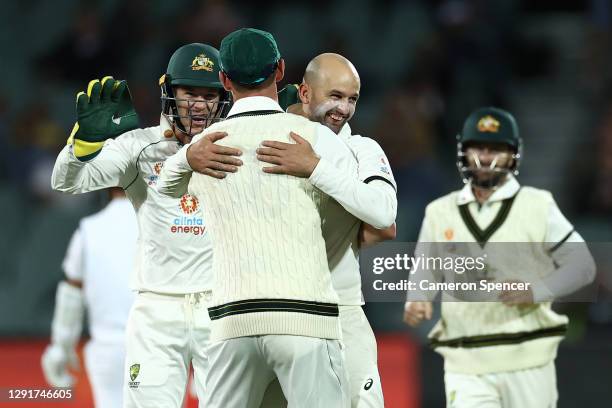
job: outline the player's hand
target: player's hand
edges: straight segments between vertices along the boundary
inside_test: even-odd
[[[296,143],[287,143],[275,141],[266,141],[262,142],[262,147],[256,150],[258,160],[276,165],[272,167],[264,167],[263,171],[267,173],[290,175],[303,178],[309,178],[319,161],[319,157],[316,155],[309,142],[294,132],[290,132],[290,136]]]
[[[97,155],[107,139],[112,138],[138,127],[138,116],[134,108],[126,81],[116,80],[109,75],[100,80],[96,79],[89,82],[86,92],[82,91],[77,94],[76,102],[77,119],[68,142],[73,145],[74,155],[81,160],[89,160]]]
[[[79,370],[79,361],[76,353],[74,349],[67,350],[60,346],[55,344],[50,344],[45,350],[41,358],[41,363],[44,376],[48,384],[57,388],[67,388],[73,386],[75,382],[75,378],[69,373],[68,368],[69,367],[75,370]]]
[[[408,303],[404,310],[404,314],[403,321],[407,324],[413,327],[417,327],[423,320],[430,320],[432,316],[432,303],[427,301],[417,301]]]
[[[534,304],[534,299],[533,292],[530,284],[527,290],[514,290],[502,291],[499,296],[499,300],[508,306],[526,306]],[[507,280],[503,282],[514,283],[524,283],[523,281],[515,280]]]
[[[227,172],[236,172],[243,162],[234,156],[239,156],[243,153],[239,149],[218,145],[214,143],[228,135],[224,132],[213,132],[203,137],[194,143],[190,144],[186,153],[187,160],[191,168],[195,171],[215,178],[222,179],[225,177]]]

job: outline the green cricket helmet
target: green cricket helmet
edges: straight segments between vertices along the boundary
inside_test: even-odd
[[[175,97],[173,88],[177,86],[204,87],[220,89],[220,97],[218,102],[208,102],[208,113],[205,118],[207,127],[213,123],[224,119],[231,108],[231,95],[223,87],[219,79],[219,51],[211,46],[199,43],[191,43],[178,48],[171,57],[165,74],[160,77],[159,83],[161,90],[162,114],[180,130],[184,133],[188,133],[180,119],[187,116],[191,122],[198,115],[192,114],[192,105],[188,105],[188,115],[180,117],[176,101],[182,101]],[[194,100],[186,102],[193,104]]]
[[[466,120],[461,133],[457,135],[457,160],[456,164],[464,183],[470,183],[478,187],[488,189],[497,189],[511,172],[515,177],[519,172],[519,168],[522,157],[522,141],[516,121],[512,114],[504,110],[493,107],[484,107],[473,111]],[[467,159],[466,150],[470,145],[480,143],[495,144],[508,146],[512,152],[512,164],[508,167],[497,167],[498,156],[494,158],[490,164],[482,166],[477,156],[474,160],[475,164],[470,166]],[[476,177],[478,173],[487,173],[487,177]]]

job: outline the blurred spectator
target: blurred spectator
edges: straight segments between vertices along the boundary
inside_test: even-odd
[[[179,19],[185,23],[178,25],[178,34],[180,43],[188,43],[197,42],[210,44],[218,48],[223,37],[229,33],[245,25],[243,18],[238,14],[238,10],[242,10],[242,7],[236,7],[234,3],[226,0],[205,0],[203,1],[192,1],[191,5],[184,8],[183,14]]]
[[[120,52],[125,44],[116,44],[109,40],[109,36],[114,32],[106,27],[98,10],[92,7],[84,7],[78,11],[77,15],[74,19],[72,29],[67,33],[62,41],[46,55],[42,56],[37,63],[40,69],[39,75],[56,79],[76,81],[84,83],[94,78],[99,78],[111,72],[117,75],[123,71],[122,66],[123,61],[120,57]],[[121,24],[128,27],[136,21],[122,21]]]
[[[44,201],[55,195],[51,190],[49,182],[54,161],[59,146],[63,145],[66,138],[65,129],[50,117],[48,108],[43,101],[35,101],[26,106],[24,110],[17,114],[13,121],[8,139],[6,158],[7,173],[11,182],[27,194]]]

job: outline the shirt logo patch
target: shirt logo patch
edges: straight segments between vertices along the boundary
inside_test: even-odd
[[[155,162],[153,169],[155,174],[158,175],[159,175],[163,167],[164,162],[157,162],[156,164]]]
[[[449,228],[444,231],[444,235],[446,239],[447,240],[449,241],[453,239],[454,235],[454,230],[450,228]]]
[[[136,382],[135,379],[138,377],[140,369],[140,364],[134,364],[129,367],[129,375],[131,380],[128,384],[130,388],[138,388],[140,382]]]
[[[203,218],[198,214],[193,214],[199,210],[199,202],[197,198],[189,194],[183,195],[179,201],[179,207],[185,216],[175,217],[170,228],[170,232],[174,234],[191,234],[197,236],[206,234],[206,229]]]
[[[387,162],[386,162],[384,157],[381,157],[381,163],[384,165],[380,167],[380,171],[388,175],[390,174],[390,170],[389,170]]]
[[[189,194],[186,194],[181,197],[180,204],[179,204],[181,209],[185,214],[189,215],[197,211],[199,204],[198,200],[196,197]]]

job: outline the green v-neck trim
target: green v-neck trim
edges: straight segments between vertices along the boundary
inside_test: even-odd
[[[478,225],[470,212],[468,207],[469,203],[458,206],[460,214],[466,226],[482,249],[491,237],[503,224],[507,218],[514,201],[520,191],[520,188],[515,195],[502,201],[502,204],[496,216],[486,229],[482,230]]]

